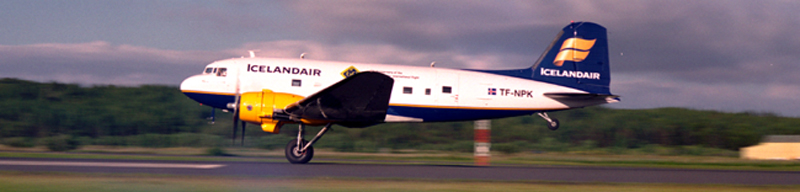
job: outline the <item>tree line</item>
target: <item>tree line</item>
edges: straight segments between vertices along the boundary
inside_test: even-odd
[[[216,110],[217,122],[209,124],[212,108],[202,106],[183,95],[176,86],[148,85],[129,87],[106,85],[85,86],[53,82],[43,83],[6,78],[0,81],[0,137],[4,142],[59,137],[77,138],[87,144],[128,145],[145,145],[171,138],[179,138],[186,141],[167,142],[164,146],[176,144],[205,146],[230,145],[231,127],[231,114]],[[537,147],[544,143],[578,146],[627,148],[641,148],[649,145],[672,146],[699,146],[734,150],[758,143],[762,136],[776,134],[800,134],[800,119],[755,112],[731,113],[675,108],[641,109],[614,109],[601,106],[550,113],[562,122],[561,128],[551,132],[539,116],[524,116],[492,120],[491,141],[495,147],[512,146],[523,150]],[[342,150],[376,150],[380,148],[404,149],[408,148],[467,151],[472,149],[473,129],[472,122],[446,122],[442,123],[399,123],[383,124],[361,129],[353,129],[335,126],[319,143],[318,147],[329,147]],[[275,135],[261,132],[257,125],[247,130],[249,145],[270,148],[280,148],[298,132],[290,123],[284,127],[281,134]]]

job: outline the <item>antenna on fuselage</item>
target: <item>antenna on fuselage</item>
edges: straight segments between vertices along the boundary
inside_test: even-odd
[[[306,57],[304,56],[308,53],[301,53],[300,58],[303,59]]]
[[[259,51],[261,50],[248,50],[249,54],[250,54],[250,58],[255,58],[256,56],[255,57],[255,52]]]
[[[430,64],[430,67],[433,67],[431,68],[435,67],[436,62],[434,61]]]

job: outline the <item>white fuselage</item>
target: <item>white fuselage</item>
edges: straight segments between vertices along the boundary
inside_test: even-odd
[[[207,65],[205,73],[187,78],[181,85],[181,90],[190,97],[204,104],[219,108],[227,108],[224,104],[234,102],[233,94],[249,92],[258,92],[267,89],[277,92],[289,93],[306,97],[338,82],[357,71],[371,71],[380,72],[395,79],[385,122],[452,121],[497,118],[547,111],[562,110],[581,106],[567,105],[542,95],[549,92],[568,93],[587,93],[576,89],[522,78],[475,71],[442,68],[324,61],[300,59],[248,58],[236,58],[217,61]]]

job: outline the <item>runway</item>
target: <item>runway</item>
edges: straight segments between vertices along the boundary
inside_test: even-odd
[[[404,165],[364,164],[364,162],[344,163],[313,163],[298,165],[286,163],[256,162],[228,162],[156,161],[134,160],[92,160],[21,158],[0,158],[0,171],[52,172],[97,173],[153,174],[208,176],[242,176],[265,177],[298,177],[303,178],[320,177],[367,178],[435,179],[477,180],[496,181],[543,181],[566,182],[657,183],[710,184],[782,185],[800,185],[800,172],[766,171],[742,171],[641,168],[596,167],[561,166],[557,167],[535,166],[493,166],[485,167],[454,165]]]

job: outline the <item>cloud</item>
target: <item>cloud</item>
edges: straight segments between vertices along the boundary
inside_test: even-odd
[[[263,57],[296,58],[302,53],[306,53],[308,59],[341,61],[367,63],[386,63],[417,66],[427,66],[432,62],[437,61],[437,67],[460,68],[476,68],[483,69],[492,68],[492,64],[509,60],[495,54],[477,55],[448,50],[436,52],[413,50],[389,44],[328,44],[312,41],[281,40],[283,41],[255,42],[244,44],[238,48],[215,51],[189,51],[169,50],[127,45],[114,45],[107,42],[99,41],[86,43],[66,44],[0,45],[0,65],[4,70],[0,72],[0,76],[42,81],[54,81],[85,84],[116,84],[120,85],[163,84],[177,85],[186,77],[199,73],[205,65],[217,60],[247,55],[248,50],[257,50],[256,56]]]
[[[0,77],[13,77],[41,81],[54,81],[87,84],[119,84],[126,85],[149,84],[176,84],[189,75],[198,73],[205,64],[214,59],[221,57],[224,53],[200,51],[182,51],[166,50],[126,45],[113,45],[106,42],[96,41],[96,42],[73,44],[42,44],[9,46],[0,44],[0,65],[4,70],[0,71]]]
[[[674,79],[657,73],[617,75],[613,77],[611,88],[613,93],[622,96],[622,101],[608,106],[614,108],[639,108],[678,107],[706,110],[713,110],[733,112],[751,111],[760,112],[770,112],[790,116],[800,116],[796,109],[800,108],[800,99],[794,96],[800,93],[800,87],[788,84],[727,83],[723,84],[712,84]]]
[[[329,60],[364,63],[379,63],[418,66],[428,66],[432,62],[437,62],[437,67],[454,68],[493,69],[498,67],[494,64],[513,62],[521,63],[526,67],[532,65],[533,61],[523,61],[528,57],[516,57],[510,54],[505,55],[501,54],[475,54],[463,52],[456,50],[430,51],[409,49],[402,46],[387,44],[329,44],[312,41],[272,41],[268,42],[256,42],[243,45],[243,48],[230,50],[226,52],[242,53],[248,50],[258,50],[257,55],[261,57],[270,57],[293,58],[299,57],[300,54],[306,53],[306,58],[320,60]]]
[[[622,95],[623,102],[609,106],[626,108],[679,107],[733,111],[751,110],[779,112],[786,115],[799,116],[800,98],[791,97],[800,93],[800,76],[794,74],[800,71],[800,36],[793,34],[800,30],[800,3],[792,1],[590,1],[578,0],[556,1],[488,1],[467,0],[458,2],[440,1],[291,1],[269,2],[247,1],[224,1],[193,3],[169,3],[147,12],[162,20],[153,22],[130,19],[140,24],[135,26],[156,31],[131,42],[107,40],[84,43],[63,43],[0,45],[0,76],[47,81],[53,80],[89,84],[177,84],[186,77],[198,73],[204,65],[216,60],[247,55],[247,50],[259,50],[257,56],[295,58],[305,52],[310,59],[426,66],[436,60],[438,68],[511,69],[531,66],[552,40],[556,33],[571,20],[596,22],[608,28],[612,76],[612,93]],[[186,45],[181,50],[165,48],[172,44]],[[141,39],[158,39],[159,44],[147,44]],[[119,29],[129,36],[141,30]],[[168,27],[156,28],[150,23],[168,23]]]
[[[797,96],[800,95],[800,88],[795,84],[775,84],[765,87],[763,93],[768,99],[783,100],[792,101],[797,100]]]
[[[401,1],[296,1],[289,4],[297,14],[303,15],[312,34],[332,43],[360,43],[389,44],[412,50],[438,52],[451,50],[478,55],[498,54],[507,59],[511,55],[535,60],[559,29],[572,20],[597,22],[609,28],[610,48],[612,53],[624,53],[624,57],[612,54],[613,70],[618,73],[647,73],[656,72],[675,78],[712,84],[718,83],[759,81],[763,82],[784,81],[799,83],[789,71],[796,71],[792,64],[800,58],[800,36],[792,34],[800,30],[800,22],[796,9],[800,9],[800,3],[792,2],[710,1],[574,1],[505,1],[501,3],[485,1],[433,2]],[[501,61],[492,67],[508,68],[528,65]],[[772,71],[765,67],[769,65],[782,66],[782,70]],[[749,72],[754,66],[763,68]],[[768,76],[772,78],[749,78]]]

